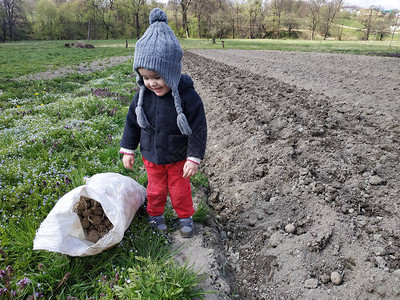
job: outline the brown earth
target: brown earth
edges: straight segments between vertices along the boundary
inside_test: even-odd
[[[222,292],[214,299],[366,299],[400,299],[400,222],[399,213],[400,181],[399,146],[400,134],[400,62],[399,58],[330,54],[269,51],[209,50],[193,50],[184,54],[184,72],[191,75],[205,104],[208,121],[209,135],[207,153],[201,168],[209,177],[210,191],[208,201],[215,211],[215,225],[208,228],[200,226],[198,236],[193,241],[199,253],[212,258],[206,270],[211,272],[206,286]],[[342,276],[342,282],[334,284],[330,275],[336,271]],[[287,224],[293,224],[292,232],[284,231]]]

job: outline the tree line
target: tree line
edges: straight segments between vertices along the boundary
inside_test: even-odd
[[[352,17],[351,13],[343,11],[343,0],[205,0],[171,0],[166,3],[154,0],[0,0],[0,38],[3,42],[8,41],[32,39],[47,40],[59,40],[139,38],[148,26],[148,18],[150,10],[155,7],[160,7],[166,10],[169,19],[169,23],[178,37],[211,38],[277,38],[298,37],[310,39],[334,37],[338,39],[342,38],[340,30],[334,20],[339,16]],[[371,8],[356,18],[364,27],[365,34],[364,39],[368,39],[370,35],[379,31],[381,39],[384,34],[390,34],[390,30],[395,24],[395,12],[383,15],[380,8]]]

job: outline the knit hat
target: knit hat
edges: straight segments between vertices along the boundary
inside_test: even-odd
[[[145,88],[144,82],[142,77],[138,71],[139,68],[144,68],[155,72],[159,74],[169,88],[171,89],[177,114],[177,124],[182,134],[187,136],[191,135],[192,131],[184,114],[181,105],[181,99],[178,91],[178,87],[181,75],[181,61],[183,53],[179,42],[171,28],[168,24],[166,12],[158,8],[154,8],[150,13],[149,19],[150,25],[144,34],[137,42],[135,48],[133,69],[137,72],[137,82],[140,86],[138,104],[135,110],[137,117],[137,121],[140,127],[145,128],[151,127],[142,108],[143,102],[143,96]]]

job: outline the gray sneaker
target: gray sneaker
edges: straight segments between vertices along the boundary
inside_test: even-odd
[[[192,217],[188,217],[190,218],[180,218],[180,233],[182,237],[187,238],[188,238],[192,237],[195,231],[194,224]]]
[[[153,230],[158,230],[162,232],[163,234],[167,234],[168,233],[168,229],[166,224],[165,222],[164,215],[154,216],[150,216],[150,214],[148,218],[150,226]]]

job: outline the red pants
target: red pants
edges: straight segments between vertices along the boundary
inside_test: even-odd
[[[147,195],[148,202],[147,209],[148,214],[152,216],[157,216],[163,214],[164,212],[168,191],[169,193],[172,205],[179,218],[187,218],[193,215],[194,213],[193,203],[191,193],[190,178],[183,178],[183,167],[186,161],[186,160],[172,164],[162,165],[154,164],[143,158],[144,164],[147,171],[148,178]]]

